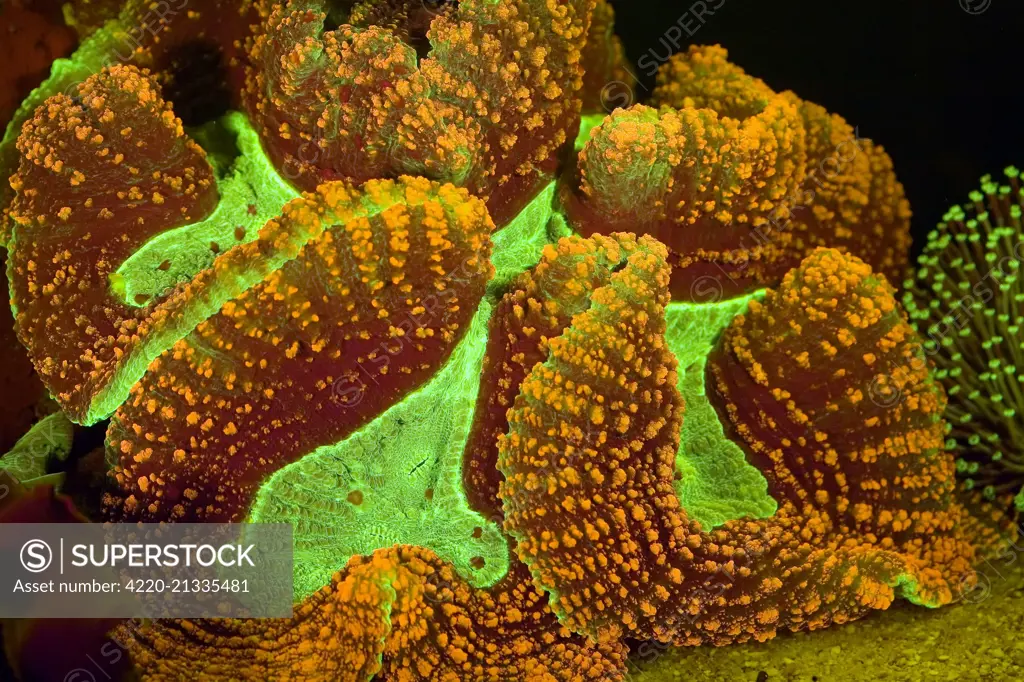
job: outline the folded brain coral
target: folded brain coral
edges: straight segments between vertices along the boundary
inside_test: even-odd
[[[499,513],[498,487],[502,477],[496,466],[498,456],[497,441],[508,429],[507,412],[520,392],[523,381],[536,364],[547,358],[549,340],[560,336],[576,315],[588,309],[591,304],[590,295],[594,289],[607,284],[615,269],[623,266],[629,256],[640,248],[649,247],[652,242],[649,238],[640,244],[631,236],[619,234],[609,237],[596,236],[591,240],[570,238],[546,247],[541,262],[531,271],[521,276],[510,292],[505,295],[492,316],[475,418],[467,446],[463,470],[464,488],[472,506],[488,516]]]
[[[1000,185],[986,175],[981,191],[972,192],[969,204],[952,208],[929,237],[914,277],[906,281],[904,300],[916,327],[926,339],[925,348],[938,367],[938,376],[949,396],[946,417],[951,426],[948,446],[958,456],[957,466],[969,489],[979,490],[991,502],[1015,494],[1018,509],[1024,512],[1024,439],[1021,354],[1020,340],[1024,293],[1020,281],[1021,260],[1024,255],[1024,232],[1021,219],[1024,198],[1017,168],[1007,168],[1007,184]]]
[[[652,637],[681,644],[722,643],[768,638],[780,629],[819,628],[887,607],[897,594],[930,606],[951,602],[959,585],[972,581],[972,561],[999,542],[994,532],[968,515],[954,499],[952,460],[942,452],[944,394],[928,373],[926,359],[914,332],[901,318],[889,286],[862,262],[833,250],[819,250],[731,324],[708,361],[709,395],[731,434],[765,476],[779,509],[769,519],[740,518],[706,531],[682,509],[673,484],[682,407],[676,387],[675,361],[663,342],[669,276],[663,252],[636,257],[592,296],[594,305],[549,345],[548,359],[529,373],[509,414],[510,432],[500,440],[501,495],[508,529],[517,540],[519,554],[552,597],[552,607],[570,629],[601,637]]]
[[[580,152],[576,175],[563,183],[561,197],[571,225],[586,235],[628,229],[655,236],[667,244],[673,269],[672,294],[676,300],[702,300],[701,282],[712,277],[718,281],[719,296],[746,293],[776,282],[807,253],[821,245],[852,251],[889,276],[897,276],[909,247],[909,208],[886,155],[842,120],[788,92],[779,94],[726,60],[726,51],[718,47],[694,47],[663,65],[650,103],[660,109],[639,106],[615,112],[592,132]]]
[[[558,623],[546,605],[544,595],[530,585],[528,574],[521,566],[492,590],[474,590],[430,551],[413,547],[397,547],[356,559],[328,585],[297,607],[291,620],[209,621],[160,621],[133,632],[126,629],[122,633],[141,679],[154,682],[200,676],[221,680],[295,679],[352,682],[367,680],[451,680],[487,682],[573,682],[622,680],[626,649],[619,643],[597,644],[573,635]]]
[[[253,20],[253,4],[248,0],[209,0],[202,3],[137,1],[119,2],[70,2],[68,10],[72,23],[84,38],[72,57],[54,61],[49,77],[20,104],[0,143],[0,210],[7,211],[15,193],[5,180],[17,171],[19,162],[18,138],[24,124],[34,118],[36,109],[49,98],[62,94],[74,96],[78,85],[109,66],[131,66],[148,69],[167,97],[175,102],[176,114],[191,125],[224,112],[229,105],[238,106],[244,79],[244,44]],[[0,223],[0,244],[8,240],[10,226],[6,220]],[[98,28],[105,19],[112,19],[104,27]]]
[[[273,254],[253,250],[225,253],[233,244],[252,242],[261,225],[297,194],[275,175],[260,147],[258,137],[238,113],[215,123],[221,137],[233,137],[241,155],[229,162],[214,156],[215,170],[201,147],[188,136],[146,71],[117,65],[92,76],[74,90],[75,98],[60,94],[48,99],[24,128],[18,143],[24,157],[11,185],[18,191],[11,211],[15,226],[9,246],[9,270],[17,330],[47,388],[75,422],[92,423],[107,416],[122,402],[132,384],[144,373],[149,361],[218,309],[220,304],[254,284],[278,265]],[[206,136],[205,127],[194,132]]]
[[[263,22],[253,44],[247,88],[248,106],[280,171],[302,188],[311,189],[324,180],[346,178],[356,182],[408,173],[459,183],[485,199],[496,223],[503,226],[555,173],[558,149],[570,137],[579,114],[581,81],[580,52],[585,39],[593,0],[552,4],[530,0],[472,1],[438,13],[430,25],[430,54],[419,60],[415,47],[407,43],[414,24],[422,31],[421,3],[365,2],[335,18],[341,22],[337,29],[325,32],[328,4],[319,0],[291,0],[262,8]]]
[[[436,373],[467,328],[493,270],[489,260],[491,221],[482,202],[463,190],[405,177],[398,181],[370,181],[360,191],[344,183],[330,183],[286,206],[282,217],[265,225],[257,241],[236,247],[224,256],[230,261],[235,251],[285,252],[285,262],[262,282],[229,302],[155,361],[114,417],[108,433],[109,452],[119,462],[114,473],[123,493],[107,501],[111,517],[156,520],[225,520],[243,517],[256,489],[270,473],[320,447],[339,441]]]
[[[49,99],[25,125],[18,144],[23,160],[11,182],[17,193],[11,212],[16,228],[9,246],[9,271],[18,335],[29,350],[41,378],[58,401],[76,420],[90,420],[118,372],[132,361],[145,340],[166,318],[174,297],[139,309],[116,299],[108,281],[114,268],[150,237],[166,229],[204,218],[215,208],[218,198],[212,171],[201,148],[184,134],[182,127],[147,76],[134,68],[115,66],[88,79],[77,90],[76,99],[62,94]]]
[[[837,116],[747,75],[719,48],[694,48],[664,64],[650,103],[602,116],[629,75],[607,0],[362,0],[212,0],[201,5],[74,0],[65,11],[84,44],[24,103],[0,145],[0,174],[19,162],[10,193],[0,188],[17,331],[49,389],[74,421],[92,423],[113,413],[105,450],[112,469],[103,505],[107,521],[285,521],[295,529],[295,616],[284,620],[164,620],[120,629],[139,679],[605,681],[624,679],[627,637],[686,644],[737,642],[845,622],[902,597],[931,607],[950,603],[977,578],[972,565],[1005,543],[1003,509],[990,504],[973,517],[955,495],[956,466],[990,503],[1020,489],[1013,350],[1000,347],[1013,335],[1021,190],[986,184],[990,211],[949,218],[923,259],[913,318],[933,338],[923,346],[902,316],[889,284],[907,253],[909,210],[886,154]],[[58,414],[41,421],[0,463],[0,476],[35,479],[70,449],[72,424]],[[963,333],[946,268],[969,273],[976,336]],[[982,263],[996,261],[999,309],[974,289]],[[21,436],[33,415],[28,401],[4,420],[1,436]],[[978,401],[991,396],[984,420],[969,421],[956,400]],[[944,417],[952,423],[957,462],[944,454]],[[928,368],[927,352],[952,353],[936,376]],[[968,369],[957,347],[988,362]],[[568,157],[571,173],[552,181]],[[942,302],[924,303],[927,285]],[[953,242],[965,252],[944,261]]]

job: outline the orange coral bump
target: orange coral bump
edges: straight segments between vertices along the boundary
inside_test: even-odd
[[[560,147],[573,137],[578,120],[582,82],[581,54],[595,0],[576,0],[554,3],[541,0],[472,0],[441,12],[434,18],[420,0],[360,3],[336,30],[325,30],[328,3],[321,0],[289,0],[279,3],[261,2],[262,23],[251,48],[247,87],[248,109],[278,170],[302,189],[313,189],[322,181],[344,178],[356,182],[408,173],[459,184],[485,199],[495,223],[503,226],[555,175]],[[427,50],[425,30],[429,20],[429,55],[420,57],[416,49]]]
[[[616,111],[594,130],[579,156],[577,172],[564,183],[560,194],[572,226],[585,235],[627,230],[653,235],[669,246],[673,299],[700,300],[700,283],[709,276],[719,279],[721,294],[734,295],[777,283],[786,272],[817,246],[830,246],[855,253],[890,278],[899,276],[909,248],[909,207],[886,154],[837,116],[788,92],[779,94],[726,60],[727,52],[719,47],[692,47],[688,53],[674,56],[661,70],[650,105]]]
[[[137,354],[143,340],[167,324],[187,294],[180,291],[138,308],[116,298],[109,279],[117,267],[148,239],[168,229],[206,218],[216,206],[218,197],[211,168],[202,149],[190,139],[148,75],[133,67],[113,66],[81,83],[75,98],[62,94],[48,99],[25,125],[17,144],[22,157],[18,173],[10,181],[17,193],[11,212],[16,225],[9,249],[12,298],[19,337],[29,351],[38,373],[54,397],[74,420],[91,422],[105,415],[93,413],[120,371],[132,363],[146,365]]]
[[[114,634],[127,644],[141,681],[154,682],[189,679],[362,682],[370,677],[408,681],[431,680],[450,682],[612,682],[623,679],[626,650],[621,643],[597,644],[572,634],[560,625],[546,605],[546,597],[530,584],[528,573],[521,565],[488,591],[470,587],[452,568],[427,549],[401,546],[356,558],[325,587],[302,603],[291,620],[158,621],[135,631],[125,628]]]
[[[944,394],[929,372],[920,342],[897,308],[892,288],[863,262],[834,250],[818,250],[726,330],[709,361],[709,394],[734,438],[765,476],[779,511],[768,519],[736,519],[714,529],[703,529],[682,510],[673,484],[683,405],[676,388],[676,361],[665,345],[664,306],[669,302],[667,249],[650,242],[590,295],[591,305],[557,338],[550,340],[547,360],[530,371],[509,414],[509,433],[500,440],[501,493],[508,531],[517,539],[519,555],[552,598],[552,607],[570,629],[606,640],[626,636],[689,644],[765,640],[781,629],[812,629],[843,622],[886,607],[899,595],[931,607],[951,602],[974,577],[971,564],[1000,541],[994,532],[969,516],[955,498],[954,464],[942,448]],[[546,259],[564,258],[582,246],[565,242]],[[585,247],[597,255],[601,243]]]

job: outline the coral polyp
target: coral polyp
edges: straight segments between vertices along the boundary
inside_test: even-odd
[[[1024,230],[1021,217],[1024,198],[1018,169],[1007,168],[1005,185],[986,175],[980,191],[971,192],[969,203],[951,208],[936,229],[930,233],[915,274],[905,282],[904,303],[915,326],[925,338],[925,347],[950,398],[945,415],[950,425],[948,446],[958,457],[957,467],[968,489],[977,491],[992,502],[1016,495],[1016,507],[1024,512],[1024,425],[1021,420],[1024,409],[1024,377],[1020,340],[1024,294],[1020,281],[1021,260],[1024,255]]]

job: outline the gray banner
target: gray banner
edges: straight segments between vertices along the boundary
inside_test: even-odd
[[[0,618],[103,618],[290,617],[292,613],[292,528],[286,524],[81,524],[0,524]]]

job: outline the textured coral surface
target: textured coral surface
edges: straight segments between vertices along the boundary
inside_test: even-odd
[[[860,136],[845,120],[788,92],[778,93],[729,62],[724,48],[696,47],[674,57],[660,70],[650,104],[614,112],[593,131],[580,152],[576,174],[563,188],[562,197],[571,224],[585,234],[618,230],[638,231],[657,237],[669,247],[673,270],[672,294],[676,299],[701,300],[700,283],[710,276],[720,280],[719,288],[727,297],[773,283],[817,246],[833,246],[854,252],[891,279],[900,276],[909,248],[909,207],[885,151]]]
[[[592,290],[592,307],[550,344],[549,358],[529,373],[509,415],[509,433],[499,438],[506,527],[518,541],[518,553],[553,596],[552,605],[570,627],[604,638],[628,635],[690,644],[767,638],[781,628],[815,628],[855,618],[874,608],[886,608],[897,594],[930,606],[949,603],[962,583],[970,580],[980,537],[999,542],[955,500],[953,460],[942,452],[944,394],[930,375],[919,340],[897,311],[892,288],[863,262],[834,250],[818,250],[724,332],[708,363],[715,406],[753,464],[764,473],[780,509],[767,520],[738,519],[706,532],[682,510],[673,487],[676,446],[684,408],[675,387],[675,363],[664,342],[668,273],[662,253],[633,255],[607,286]],[[873,401],[872,390],[887,398],[898,391],[898,401]]]
[[[992,297],[973,303],[970,331],[937,340],[934,327],[953,315],[953,289],[974,284],[982,263],[1010,253],[1021,226],[1017,175],[943,222],[901,307],[892,284],[907,265],[910,211],[887,154],[838,116],[745,73],[718,46],[696,47],[665,62],[647,102],[614,111],[616,86],[632,79],[607,0],[364,0],[215,0],[199,3],[73,0],[58,14],[2,14],[48,39],[0,91],[12,98],[9,124],[0,145],[0,227],[12,313],[1,318],[0,521],[286,522],[294,530],[293,616],[279,619],[165,619],[128,623],[86,619],[69,628],[35,620],[2,624],[10,670],[26,679],[59,677],[62,659],[114,636],[133,679],[610,682],[628,679],[649,650],[739,643],[848,623],[903,600],[931,608],[967,600],[986,584],[977,566],[1005,560],[1015,538],[1010,500],[1020,483],[1015,349],[1017,260],[994,278]]]

